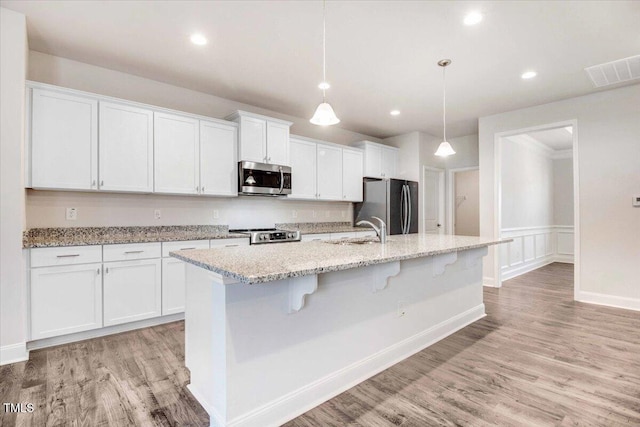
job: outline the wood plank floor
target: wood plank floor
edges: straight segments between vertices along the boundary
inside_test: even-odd
[[[573,302],[572,265],[555,263],[506,282],[501,289],[486,288],[484,292],[488,316],[442,341],[287,423],[286,427],[319,426],[527,426],[640,426],[640,313]],[[184,388],[189,375],[184,366],[183,321],[170,324],[31,352],[30,361],[0,367],[0,402],[32,402],[37,406],[33,414],[8,414],[0,411],[0,426],[208,426],[208,415]]]

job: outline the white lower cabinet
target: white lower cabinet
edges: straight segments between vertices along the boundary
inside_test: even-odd
[[[164,258],[162,261],[162,315],[167,315],[177,313],[185,312],[186,276],[186,263],[175,258]]]
[[[161,277],[161,259],[147,259],[143,260],[112,262],[104,264],[103,296],[104,300],[104,326],[108,326],[151,318],[161,315],[161,288],[162,284]]]
[[[100,262],[91,264],[48,267],[31,269],[30,280],[30,302],[31,340],[40,339],[94,329],[102,327],[102,279]]]

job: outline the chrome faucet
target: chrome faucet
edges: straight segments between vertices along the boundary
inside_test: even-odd
[[[386,223],[380,218],[372,215],[372,219],[378,220],[381,226],[378,227],[370,221],[364,220],[358,221],[355,225],[367,225],[373,228],[380,240],[380,244],[385,244],[387,236],[386,227],[387,229]]]

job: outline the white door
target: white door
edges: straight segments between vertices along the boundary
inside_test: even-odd
[[[239,161],[250,161],[262,163],[266,163],[267,159],[267,125],[265,120],[249,117],[240,117],[239,144]]]
[[[425,168],[423,171],[424,182],[423,191],[424,233],[439,234],[444,233],[442,205],[443,201],[443,171],[430,170]]]
[[[88,190],[97,189],[98,153],[98,103],[94,99],[37,89],[32,90],[31,153],[31,183],[33,188],[46,188]]]
[[[154,182],[155,192],[178,194],[198,194],[200,190],[199,175],[199,120],[184,116],[162,113],[154,113],[154,132],[155,136],[154,149],[155,156],[154,172],[155,178]]]
[[[267,162],[270,163],[280,165],[289,165],[290,160],[289,157],[289,149],[290,145],[289,136],[289,125],[272,122],[267,122]]]
[[[363,200],[363,155],[361,151],[343,149],[343,170],[342,174],[343,180],[343,201],[360,202]]]
[[[237,127],[212,122],[200,121],[200,178],[201,194],[231,196],[237,195],[238,183],[237,144]]]
[[[366,145],[365,148],[365,177],[371,177],[378,178],[382,177],[381,173],[382,166],[381,159],[382,155],[382,151],[381,147],[376,146],[372,145]]]
[[[394,178],[396,175],[397,151],[391,148],[385,148],[383,147],[381,151],[381,173],[382,177],[387,178]]]
[[[101,190],[116,191],[153,192],[153,111],[123,104],[100,101],[99,107],[99,186]]]
[[[103,288],[104,308],[104,326],[108,326],[161,316],[161,259],[156,259],[114,262],[104,264],[104,284]]]
[[[102,286],[101,263],[39,268],[31,269],[30,294],[31,340],[40,339],[94,329],[102,327]]]
[[[292,171],[292,193],[287,197],[294,199],[316,199],[317,190],[316,185],[317,176],[316,149],[317,144],[311,142],[291,139],[290,144],[290,159]]]
[[[317,180],[318,198],[325,200],[342,200],[342,149],[327,145],[317,144]]]
[[[166,258],[162,260],[162,315],[184,312],[185,308],[186,276],[186,264],[178,259],[172,258]]]

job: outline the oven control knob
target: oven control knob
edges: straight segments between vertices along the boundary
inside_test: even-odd
[[[288,233],[287,237],[291,239],[295,238],[295,234],[293,233]]]

